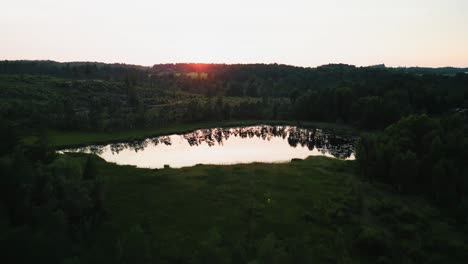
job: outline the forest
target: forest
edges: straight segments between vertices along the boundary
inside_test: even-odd
[[[391,68],[380,65],[365,67],[337,64],[308,68],[276,64],[159,64],[149,67],[135,65],[82,62],[61,63],[52,61],[0,61],[0,258],[7,263],[29,263],[33,261],[52,263],[393,263],[465,263],[468,255],[468,68]],[[60,147],[133,138],[193,130],[197,128],[247,123],[252,124],[324,124],[331,128],[343,128],[357,136],[356,160],[344,160],[322,157],[314,157],[278,164],[198,165],[186,168],[145,169],[109,163],[94,154],[56,152]]]
[[[245,119],[318,121],[347,124],[366,129],[382,129],[403,117],[412,114],[427,114],[435,117],[467,109],[468,75],[458,71],[448,74],[439,74],[423,69],[419,71],[377,67],[357,67],[350,65],[326,65],[315,68],[306,68],[272,64],[231,65],[213,64],[163,64],[150,67],[139,67],[130,65],[87,63],[64,63],[33,61],[2,61],[0,65],[0,88],[1,112],[4,118],[13,120],[23,127],[36,128],[41,126],[65,130],[94,130],[111,132],[127,128],[157,127],[175,123],[221,120],[240,120]]]

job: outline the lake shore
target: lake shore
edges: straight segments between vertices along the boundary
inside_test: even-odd
[[[57,149],[70,148],[93,144],[99,144],[112,143],[131,140],[143,139],[147,137],[152,137],[173,134],[180,134],[199,129],[215,127],[249,126],[252,125],[288,125],[309,128],[313,127],[333,131],[337,133],[349,135],[357,135],[361,131],[351,126],[334,123],[311,122],[280,120],[233,120],[229,121],[221,121],[209,122],[191,123],[175,124],[163,127],[126,130],[117,132],[97,132],[75,131],[66,131],[52,130],[48,131],[48,137]],[[28,143],[34,141],[35,136],[31,136],[24,139]]]

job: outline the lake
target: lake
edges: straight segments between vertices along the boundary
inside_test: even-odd
[[[342,159],[354,159],[354,148],[355,138],[338,135],[318,129],[301,128],[293,126],[277,126],[259,125],[254,126],[223,128],[200,129],[193,132],[148,138],[140,140],[102,145],[91,145],[85,147],[61,150],[60,152],[74,152],[93,153],[98,155],[106,161],[124,165],[131,165],[142,168],[163,168],[166,164],[173,168],[178,168],[192,166],[199,164],[234,164],[258,162],[273,163],[288,162],[294,159],[303,159],[309,156],[324,156]]]

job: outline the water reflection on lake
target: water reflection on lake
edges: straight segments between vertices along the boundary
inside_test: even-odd
[[[263,125],[243,127],[202,129],[180,135],[172,135],[149,138],[142,140],[104,145],[93,145],[80,148],[61,150],[65,152],[76,152],[95,153],[107,161],[125,165],[133,165],[143,168],[163,168],[166,164],[174,168],[193,166],[197,164],[232,164],[258,162],[287,162],[294,158],[302,159],[311,156],[326,156],[344,159],[354,159],[354,139],[340,136],[317,129],[308,129],[291,126],[269,126]]]

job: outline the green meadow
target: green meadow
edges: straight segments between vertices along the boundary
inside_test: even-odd
[[[355,162],[322,157],[313,157],[281,164],[264,164],[260,163],[226,166],[213,166],[199,165],[187,168],[151,170],[113,164],[95,157],[99,177],[105,184],[105,204],[107,219],[100,226],[95,239],[86,250],[86,262],[117,262],[133,260],[140,263],[353,263],[393,263],[389,260],[401,263],[428,263],[433,262],[459,263],[466,257],[467,247],[466,240],[440,212],[419,197],[397,195],[384,186],[361,181],[357,174]],[[85,154],[74,154],[60,157],[85,162]]]

